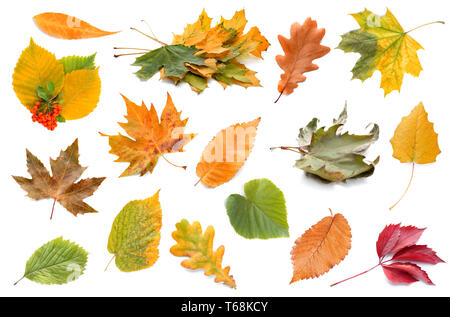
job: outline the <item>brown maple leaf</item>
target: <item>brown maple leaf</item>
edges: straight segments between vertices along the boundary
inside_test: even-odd
[[[143,102],[141,106],[135,104],[122,95],[127,107],[127,114],[126,118],[128,122],[119,124],[127,133],[130,137],[125,136],[120,134],[111,136],[100,133],[101,135],[109,137],[110,153],[114,154],[118,156],[117,162],[130,162],[129,166],[120,176],[120,177],[138,174],[142,176],[148,172],[152,173],[160,155],[172,165],[186,169],[186,166],[178,166],[168,161],[164,156],[165,153],[183,152],[183,146],[191,140],[197,134],[183,134],[183,130],[188,120],[189,119],[180,120],[181,114],[175,107],[169,94],[167,94],[167,101],[160,120],[152,103],[150,111]]]
[[[284,56],[280,55],[275,56],[278,64],[285,72],[281,77],[278,86],[278,90],[280,93],[276,103],[283,94],[291,94],[298,85],[298,83],[307,80],[303,73],[317,70],[318,66],[312,63],[313,60],[325,56],[330,50],[330,48],[319,44],[325,34],[325,29],[318,29],[316,21],[307,18],[303,25],[296,23],[292,24],[290,31],[291,38],[288,39],[281,35],[277,36],[285,54]]]
[[[79,163],[78,138],[65,151],[61,151],[59,156],[56,160],[50,159],[50,163],[52,176],[39,159],[27,150],[27,163],[28,171],[32,178],[30,179],[18,176],[12,176],[17,183],[28,193],[27,196],[33,199],[38,200],[52,198],[54,199],[50,220],[52,218],[56,200],[75,216],[86,213],[96,213],[97,211],[83,201],[86,197],[90,197],[103,181],[106,177],[83,179],[75,183],[76,180],[80,177],[87,167],[82,167]]]

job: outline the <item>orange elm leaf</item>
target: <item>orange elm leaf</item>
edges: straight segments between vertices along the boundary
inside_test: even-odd
[[[285,73],[281,75],[281,79],[278,85],[278,89],[280,96],[275,102],[280,98],[282,94],[286,95],[291,94],[298,85],[298,83],[307,80],[303,73],[317,70],[318,66],[312,63],[313,60],[325,56],[330,50],[330,48],[319,44],[325,34],[325,29],[317,29],[317,22],[308,17],[302,26],[297,22],[292,25],[290,31],[291,38],[288,39],[281,35],[277,36],[285,54],[284,56],[280,55],[276,55],[276,61]]]
[[[60,155],[56,160],[50,159],[52,176],[39,159],[27,150],[27,161],[28,171],[32,178],[30,179],[13,175],[14,180],[28,193],[27,196],[33,199],[38,200],[52,198],[57,201],[75,216],[86,213],[94,213],[98,212],[82,200],[91,196],[103,181],[106,177],[94,178],[88,178],[75,182],[82,174],[86,168],[81,166],[78,161],[79,156],[78,147],[78,138],[65,151],[61,151]],[[54,206],[53,203],[52,214]]]
[[[111,136],[100,133],[103,136],[108,136],[111,148],[110,153],[118,156],[117,162],[130,162],[129,166],[120,176],[120,177],[138,174],[142,176],[148,172],[152,173],[160,156],[167,160],[163,155],[166,153],[183,152],[183,146],[194,138],[196,134],[182,134],[188,119],[180,120],[181,114],[175,107],[169,94],[167,94],[167,102],[159,120],[153,103],[149,111],[144,103],[140,106],[135,104],[122,95],[127,107],[127,123],[118,123],[127,133],[129,137],[120,134]],[[171,165],[175,165],[168,161]]]
[[[75,17],[60,13],[47,12],[35,16],[33,18],[37,26],[45,33],[53,37],[64,39],[80,39],[101,37],[114,34],[119,32],[110,32],[101,30]]]
[[[301,237],[297,239],[291,253],[294,272],[291,283],[301,280],[318,277],[327,272],[333,267],[341,262],[346,256],[351,246],[351,229],[347,221],[341,213],[324,218],[304,233]]]
[[[196,168],[196,173],[201,183],[208,187],[216,187],[225,183],[232,179],[239,170],[244,164],[252,149],[255,141],[257,128],[260,121],[260,117],[252,121],[240,124],[236,124],[222,130],[212,139],[204,150],[201,159]]]

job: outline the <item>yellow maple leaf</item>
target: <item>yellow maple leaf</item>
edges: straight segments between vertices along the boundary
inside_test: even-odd
[[[187,46],[191,46],[195,45],[206,37],[207,33],[210,29],[212,19],[206,13],[204,8],[198,19],[195,23],[187,25],[182,35],[175,35],[174,33],[174,38],[172,44],[183,44]]]
[[[390,209],[394,208],[404,196],[410,187],[413,176],[415,163],[424,164],[435,162],[438,154],[441,153],[438,143],[438,136],[433,127],[435,125],[429,121],[427,112],[426,112],[422,102],[414,108],[408,116],[404,117],[396,129],[394,135],[390,141],[393,148],[393,157],[397,159],[402,163],[412,163],[412,174],[408,185],[405,191],[401,197]]]
[[[218,283],[222,282],[227,285],[233,288],[236,288],[236,284],[232,275],[229,274],[230,268],[229,266],[222,268],[222,260],[225,249],[223,245],[213,252],[213,241],[215,233],[213,226],[208,226],[203,234],[200,222],[193,222],[192,225],[185,219],[175,225],[177,230],[172,233],[172,236],[177,243],[177,244],[171,247],[170,251],[174,256],[183,257],[190,257],[182,262],[181,265],[186,268],[194,270],[203,268],[206,276],[215,275],[215,282]]]
[[[85,69],[72,71],[65,76],[65,83],[62,91],[63,97],[63,105],[61,115],[68,120],[73,120],[83,118],[93,111],[99,102],[101,87],[101,83],[97,68],[95,69]]]
[[[27,108],[31,108],[35,102],[39,100],[36,89],[39,87],[46,87],[48,82],[52,82],[54,86],[54,93],[52,97],[57,96],[61,90],[64,84],[64,72],[63,65],[56,59],[55,55],[34,43],[32,38],[29,45],[22,53],[16,65],[13,76],[13,84],[14,90],[21,103]]]

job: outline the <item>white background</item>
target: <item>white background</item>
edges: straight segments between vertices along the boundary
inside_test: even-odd
[[[448,25],[433,25],[410,33],[425,49],[418,52],[424,70],[418,78],[405,75],[401,93],[394,92],[384,98],[378,72],[364,83],[352,79],[351,69],[360,55],[344,53],[336,49],[341,35],[359,27],[350,14],[366,8],[384,16],[387,4],[405,30],[436,20],[450,21],[447,1],[225,1],[42,1],[12,1],[1,11],[2,47],[0,72],[2,104],[1,137],[0,294],[14,296],[332,296],[411,296],[450,295],[450,276],[447,263],[425,267],[436,286],[429,286],[420,282],[407,286],[391,285],[380,268],[332,289],[330,284],[377,264],[375,244],[379,233],[385,225],[398,222],[427,228],[419,243],[431,245],[445,261],[450,259],[448,236],[449,211],[447,179],[449,175],[448,155],[450,147],[448,117],[450,50]],[[199,96],[185,84],[178,86],[158,80],[159,75],[143,83],[132,74],[138,69],[130,65],[134,58],[113,59],[114,45],[155,49],[158,44],[130,30],[130,25],[146,30],[140,19],[146,19],[160,40],[170,43],[173,33],[182,34],[185,24],[195,22],[204,7],[217,22],[221,15],[228,19],[238,10],[245,8],[249,27],[257,25],[272,45],[261,60],[244,61],[256,71],[263,87],[254,88],[230,87],[225,90],[215,81]],[[12,88],[12,72],[22,50],[28,46],[30,37],[59,58],[68,55],[89,55],[97,51],[96,63],[100,68],[102,87],[100,102],[94,112],[82,119],[61,124],[53,133],[30,120],[31,114],[21,105]],[[368,123],[377,122],[381,129],[380,140],[369,149],[369,159],[382,155],[373,177],[327,185],[306,177],[304,172],[293,167],[297,154],[284,151],[270,152],[269,146],[296,145],[297,130],[316,116],[327,126],[339,114],[347,99],[349,116],[348,128],[355,133],[362,132]],[[199,134],[181,153],[166,155],[169,160],[188,167],[187,171],[173,167],[160,159],[152,175],[117,178],[128,164],[113,162],[116,157],[110,154],[107,138],[100,136],[99,131],[110,134],[123,132],[116,122],[122,121],[127,108],[118,93],[122,93],[135,102],[154,103],[159,115],[166,103],[166,92],[170,93],[176,106],[189,120],[185,132]],[[32,201],[10,175],[27,176],[25,148],[37,155],[48,168],[49,158],[57,155],[79,137],[81,165],[89,167],[83,177],[108,177],[95,193],[86,201],[100,213],[75,217],[57,203],[54,218],[50,221],[51,200]],[[159,259],[153,267],[135,273],[122,273],[113,265],[103,272],[111,256],[106,248],[111,225],[116,215],[128,201],[147,198],[159,190],[163,214]],[[229,222],[223,203],[230,194],[243,192],[243,185],[254,178],[269,178],[283,191],[287,201],[290,238],[266,240],[247,240],[236,234]],[[343,214],[352,226],[352,248],[344,261],[320,278],[289,284],[292,272],[290,252],[295,240],[312,225],[329,214],[328,207]],[[231,181],[215,189],[193,186],[196,181],[195,168],[205,146],[218,131],[232,124],[252,120],[262,116],[253,152],[243,168]],[[306,74],[307,80],[289,96],[283,96],[277,104],[272,103],[278,95],[277,85],[281,71],[275,61],[275,56],[282,53],[277,34],[289,35],[290,25],[296,21],[301,23],[311,16],[327,31],[322,43],[332,48],[329,54],[316,61],[320,70]],[[171,234],[182,217],[216,229],[215,246],[225,245],[224,265],[230,265],[237,284],[237,290],[213,282],[213,278],[181,268],[182,258],[171,256],[169,249],[174,243]],[[412,186],[404,200],[392,212],[387,209],[402,193],[410,177],[411,165],[399,163],[392,155],[390,141],[397,124],[422,100],[438,134],[441,153],[434,164],[417,166]],[[44,286],[25,279],[13,287],[13,282],[22,276],[27,259],[42,244],[61,235],[83,246],[89,253],[87,270],[77,281],[61,286]],[[63,12],[80,18],[104,30],[124,30],[116,35],[96,39],[69,41],[52,38],[39,31],[31,19],[34,15],[48,11]]]

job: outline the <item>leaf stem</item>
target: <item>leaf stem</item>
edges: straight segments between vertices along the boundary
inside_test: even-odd
[[[119,54],[115,54],[114,57],[117,58],[122,56],[135,55],[141,55],[146,53],[144,52],[137,52],[135,53],[131,53]]]
[[[379,263],[375,266],[365,271],[350,277],[343,280],[335,283],[329,286],[331,287],[335,286],[339,284],[352,279],[367,273],[372,270],[376,268],[382,264],[381,262]]]
[[[443,21],[433,21],[435,22],[430,22],[419,26],[412,29],[404,33],[406,34],[415,30],[423,27],[426,26],[433,24],[445,24],[445,22]]]
[[[185,170],[187,169],[187,166],[180,166],[175,164],[171,162],[167,159],[166,159],[164,155],[161,154],[161,156],[166,162],[175,167],[181,168]]]
[[[20,279],[13,284],[15,286],[23,279],[26,277],[24,276],[23,275]]]
[[[136,48],[120,47],[113,47],[113,49],[119,49],[134,50],[138,50],[147,51],[151,51],[150,49]]]
[[[278,101],[281,97],[284,91],[285,90],[283,90],[275,101],[274,103],[277,103]]]
[[[398,201],[389,208],[389,210],[391,210],[401,201],[408,191],[412,182],[414,174],[414,170],[415,164],[413,161],[412,166],[412,170],[410,179],[408,184],[404,192]]]
[[[111,263],[114,259],[116,255],[114,254],[112,258],[110,260],[105,268],[104,272],[106,272],[106,271]]]
[[[270,150],[278,149],[291,151],[297,153],[299,153],[303,155],[307,154],[308,153],[301,148],[302,147],[286,146],[280,146],[278,147],[271,147]]]
[[[164,46],[165,46],[169,45],[165,43],[152,36],[149,35],[133,27],[132,27],[129,29],[136,31],[141,34]]]
[[[56,201],[56,198],[54,198],[54,199],[51,212],[50,220],[52,220],[53,215]]]

